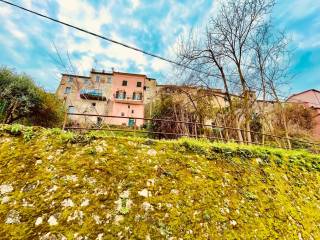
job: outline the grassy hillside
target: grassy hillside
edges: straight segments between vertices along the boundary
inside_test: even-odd
[[[277,149],[216,143],[186,139],[175,141],[154,141],[141,138],[109,137],[101,133],[93,133],[82,136],[62,132],[57,129],[28,128],[17,125],[1,125],[0,131],[0,239],[278,239],[320,239],[320,157],[303,151],[286,151]]]

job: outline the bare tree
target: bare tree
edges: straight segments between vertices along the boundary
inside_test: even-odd
[[[279,61],[284,54],[286,47],[285,35],[278,34],[277,37],[269,37],[273,29],[269,21],[270,14],[275,4],[275,0],[229,0],[221,4],[216,16],[211,17],[204,31],[200,32],[192,31],[187,38],[181,38],[177,54],[181,63],[197,70],[191,73],[194,84],[200,86],[204,85],[209,88],[218,85],[223,87],[231,114],[234,116],[234,123],[237,129],[244,125],[245,131],[238,131],[238,137],[240,141],[251,142],[250,124],[255,110],[253,107],[258,98],[254,94],[257,90],[263,93],[263,102],[271,98],[275,99],[278,97],[279,81],[284,79],[286,67],[279,65]],[[186,74],[190,74],[186,69],[182,69]],[[233,94],[239,95],[235,98]],[[189,84],[191,78],[188,78]]]
[[[264,119],[263,124],[262,133],[264,133],[266,126],[270,125],[270,121],[267,116],[266,108],[268,99],[274,99],[281,109],[281,115],[283,122],[284,129],[287,141],[288,147],[291,148],[286,121],[285,113],[283,110],[283,104],[280,99],[279,94],[281,86],[287,82],[285,81],[291,77],[288,71],[290,64],[290,52],[288,49],[288,44],[289,42],[285,33],[274,31],[271,23],[267,23],[259,28],[254,38],[252,38],[252,49],[254,50],[253,61],[252,65],[255,71],[255,75],[260,80],[262,88],[262,98],[263,102],[261,108],[261,114]],[[271,132],[272,128],[270,128]]]

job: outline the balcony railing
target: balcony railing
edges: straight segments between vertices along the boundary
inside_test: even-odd
[[[124,97],[126,98],[118,97],[115,95],[114,96],[114,101],[120,103],[138,104],[143,104],[143,99],[134,99],[130,97]]]
[[[93,89],[81,89],[80,92],[80,97],[84,99],[94,100],[105,101],[106,101],[106,97],[104,96],[103,95],[103,94],[101,90]]]

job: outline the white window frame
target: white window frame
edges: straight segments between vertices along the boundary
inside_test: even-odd
[[[64,93],[66,94],[70,94],[72,90],[72,88],[70,87],[66,87]]]
[[[68,113],[76,113],[76,109],[75,106],[71,105],[72,106],[68,106]],[[72,110],[71,111],[71,109],[72,109]]]

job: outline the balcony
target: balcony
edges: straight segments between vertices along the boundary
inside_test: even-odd
[[[114,100],[116,103],[120,103],[133,104],[143,104],[142,94],[136,94],[134,93],[132,97],[127,97],[126,92],[122,91],[117,91],[116,95],[115,93],[114,96]]]
[[[123,103],[136,105],[143,104],[143,100],[142,99],[140,100],[136,100],[129,97],[125,98],[118,98],[114,97],[114,101],[117,103]]]
[[[83,89],[81,90],[80,91],[80,97],[84,99],[91,100],[106,101],[106,97],[104,96],[103,95],[101,90],[95,89]]]

